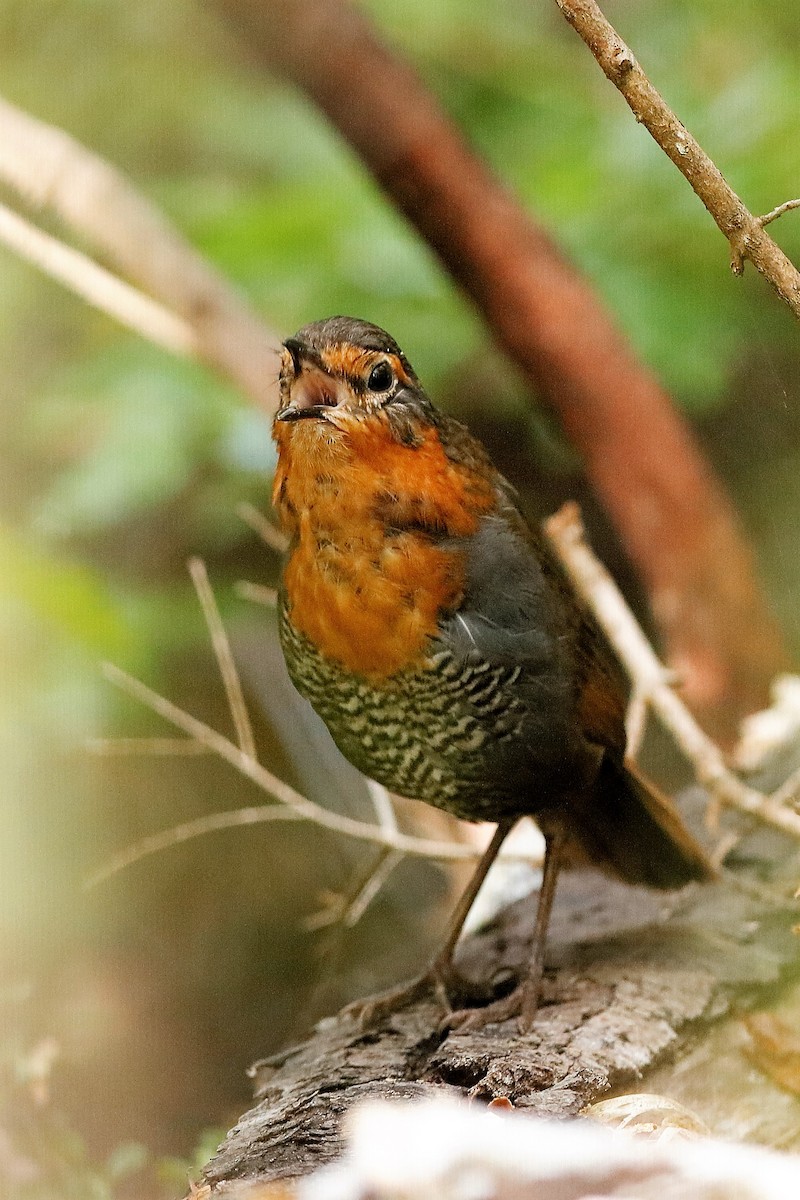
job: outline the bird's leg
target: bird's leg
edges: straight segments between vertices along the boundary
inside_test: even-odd
[[[531,959],[526,977],[510,994],[481,1008],[467,1009],[451,1013],[446,1019],[446,1024],[462,1031],[479,1029],[488,1024],[499,1022],[518,1016],[520,1032],[525,1033],[530,1029],[539,1006],[548,928],[565,839],[565,831],[559,823],[547,834],[541,886],[539,892]]]
[[[443,976],[451,969],[453,956],[465,922],[490,869],[494,862],[506,838],[518,820],[517,816],[501,820],[497,825],[491,840],[478,863],[450,918],[446,939],[431,966],[431,972]]]
[[[528,1032],[536,1015],[540,1001],[547,937],[565,838],[565,830],[559,823],[553,832],[547,837],[542,879],[537,908],[532,954],[527,977],[522,984],[522,998],[520,1008],[519,1024],[520,1032]]]
[[[364,1025],[369,1025],[383,1016],[413,1002],[427,991],[433,990],[446,1012],[451,1011],[446,988],[453,978],[452,959],[466,919],[489,871],[496,858],[505,839],[519,818],[515,816],[502,819],[497,826],[490,842],[478,863],[450,918],[444,943],[425,972],[414,980],[369,998],[353,1002],[344,1008],[343,1013],[354,1016]]]

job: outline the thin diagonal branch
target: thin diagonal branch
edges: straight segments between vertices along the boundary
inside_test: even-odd
[[[0,179],[34,209],[49,209],[107,260],[115,270],[191,327],[199,357],[239,387],[244,394],[265,408],[275,408],[279,337],[271,332],[231,285],[183,237],[121,172],[63,131],[38,120],[0,98]]]
[[[261,805],[207,815],[181,824],[142,839],[109,858],[102,866],[85,880],[84,888],[91,889],[144,858],[195,838],[224,830],[278,821],[299,821],[305,819],[297,813],[282,805]]]
[[[479,858],[481,851],[469,845],[420,838],[397,831],[392,832],[326,809],[310,801],[274,775],[224,736],[112,664],[106,663],[103,671],[109,681],[194,739],[200,742],[293,812],[297,819],[304,819],[336,833],[408,854],[440,860],[472,861]],[[509,855],[508,860],[530,861],[529,856]]]
[[[382,854],[380,861],[375,865],[366,881],[342,915],[342,923],[347,928],[351,928],[356,925],[383,888],[389,877],[404,857],[399,851],[389,850]]]
[[[800,208],[800,198],[787,201],[775,207],[767,213],[756,218],[762,228],[787,212]]]
[[[191,326],[158,303],[104,269],[85,255],[45,233],[5,205],[0,204],[0,241],[16,253],[68,288],[94,307],[106,313],[141,336],[176,355],[195,357],[198,352],[198,341]]]
[[[276,589],[268,586],[242,580],[235,583],[234,588],[237,595],[244,599],[271,609],[276,609],[278,602],[278,594]]]
[[[625,720],[627,753],[635,760],[638,755],[647,725],[648,705],[648,698],[634,686],[629,702]]]
[[[545,523],[545,530],[578,591],[589,603],[630,677],[636,694],[645,699],[692,765],[698,781],[707,787],[714,799],[800,839],[800,815],[776,802],[779,792],[772,798],[748,786],[727,768],[720,748],[708,737],[668,682],[670,678],[626,604],[616,584],[587,544],[577,504],[569,503]]]
[[[370,795],[378,822],[382,828],[395,832],[398,828],[396,816],[391,795],[386,787],[374,780],[367,779],[367,788]]]
[[[240,748],[248,757],[255,759],[257,755],[253,733],[240,679],[230,645],[208,577],[204,562],[196,557],[189,561],[189,569],[211,638],[212,646],[222,680]]]
[[[733,190],[715,164],[668,106],[648,78],[632,52],[606,18],[595,0],[555,0],[559,8],[589,48],[606,76],[622,94],[635,116],[688,181],[730,244],[734,272],[741,273],[743,260],[748,259],[767,280],[796,316],[800,319],[800,273],[763,228],[766,224],[797,203],[791,200],[761,219],[753,215]]]
[[[236,509],[237,515],[257,533],[268,547],[281,555],[288,549],[289,539],[277,525],[253,505],[247,502],[241,502]]]
[[[345,894],[326,893],[323,899],[323,908],[303,920],[304,927],[310,931],[316,931],[340,923],[346,928],[354,927],[380,892],[392,872],[404,857],[400,852],[382,848],[371,862],[367,871],[357,878]]]
[[[90,738],[85,742],[86,749],[91,753],[104,757],[119,756],[140,756],[171,757],[204,755],[210,753],[209,748],[196,740],[185,738],[167,738],[121,737],[119,738]]]

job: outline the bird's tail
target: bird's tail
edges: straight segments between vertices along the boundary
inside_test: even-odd
[[[605,865],[626,882],[662,889],[674,889],[694,880],[706,880],[714,877],[715,872],[704,851],[685,826],[674,805],[639,774],[633,764],[615,761],[606,754],[591,795],[581,802],[578,835],[591,859],[599,865]]]

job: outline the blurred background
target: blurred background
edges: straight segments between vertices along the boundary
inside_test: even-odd
[[[0,1128],[0,1159],[24,1196],[182,1195],[191,1162],[204,1156],[248,1102],[247,1064],[304,1033],[320,1014],[420,964],[433,941],[448,879],[431,866],[406,862],[355,929],[314,929],[313,916],[365,866],[364,854],[317,830],[275,825],[215,834],[151,856],[89,891],[82,884],[113,852],[152,832],[203,814],[260,802],[256,790],[211,758],[96,757],[86,749],[91,737],[166,735],[165,726],[103,681],[99,663],[110,659],[227,734],[230,719],[185,560],[201,555],[241,657],[263,756],[283,777],[308,784],[292,746],[280,745],[261,707],[274,662],[274,615],[236,596],[237,579],[275,584],[278,561],[235,512],[243,500],[267,510],[273,456],[267,419],[213,375],[142,342],[0,247],[0,894],[0,1069],[11,1112]],[[0,0],[0,61],[5,99],[68,132],[119,167],[246,296],[280,337],[312,319],[338,312],[360,315],[392,331],[437,402],[470,422],[537,515],[574,496],[586,506],[595,543],[636,595],[636,585],[553,420],[535,405],[424,246],[386,203],[346,146],[302,96],[261,72],[201,0]],[[795,656],[800,648],[797,535],[800,512],[800,341],[793,317],[749,267],[742,281],[729,274],[727,248],[694,195],[629,113],[551,1],[362,0],[389,42],[410,59],[472,141],[590,279],[641,355],[672,391],[732,493],[758,555],[764,584]],[[608,10],[655,83],[755,213],[800,193],[800,42],[792,0],[617,0]],[[800,214],[788,214],[773,231],[791,258],[800,261]]]

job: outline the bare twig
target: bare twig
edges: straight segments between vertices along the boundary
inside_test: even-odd
[[[381,857],[379,862],[374,865],[365,883],[344,912],[342,918],[342,922],[346,928],[351,928],[356,925],[382,889],[391,874],[402,860],[404,856],[397,851],[387,850]]]
[[[405,853],[442,860],[477,859],[479,851],[467,845],[434,841],[405,835],[399,830],[390,794],[383,786],[368,780],[378,824],[370,824],[327,810],[302,796],[258,763],[236,668],[203,563],[193,559],[190,568],[209,629],[239,738],[239,746],[109,663],[104,670],[111,681],[188,735],[188,742],[171,739],[123,739],[118,743],[97,742],[100,748],[119,746],[131,753],[138,744],[144,752],[215,753],[277,800],[278,805],[253,807],[202,817],[146,838],[125,849],[96,872],[89,883],[96,883],[148,855],[213,831],[275,820],[308,820],[326,829],[379,846],[379,856],[352,895],[340,900],[335,910],[314,922],[317,926],[338,918],[355,925]],[[579,591],[587,598],[633,680],[633,701],[627,714],[630,736],[638,741],[649,706],[656,712],[694,766],[699,780],[707,785],[715,798],[800,838],[800,816],[780,806],[779,801],[795,792],[798,778],[794,776],[771,798],[747,787],[725,767],[719,748],[704,734],[669,685],[675,678],[661,665],[612,580],[586,544],[577,506],[568,504],[546,524],[546,530]],[[723,839],[718,850],[722,858],[735,842]],[[507,853],[505,859],[530,861],[530,857]]]
[[[206,621],[236,730],[240,748],[255,759],[256,749],[239,675],[204,563],[195,557],[188,564]],[[359,884],[355,894],[346,901],[342,914],[343,925],[350,927],[357,923],[372,901],[379,893],[390,873],[403,857],[399,851],[382,847],[376,863],[372,865],[364,881]],[[372,780],[367,780],[367,787],[373,802],[379,827],[391,835],[399,832],[390,795],[384,786]]]
[[[699,782],[706,786],[717,801],[763,821],[796,838],[800,838],[800,815],[778,804],[775,796],[769,797],[745,784],[727,768],[721,750],[705,733],[670,685],[670,678],[626,604],[616,584],[588,546],[577,505],[567,504],[544,524],[546,532],[577,589],[590,605],[631,678],[635,692],[646,700],[692,765]]]
[[[105,757],[114,756],[192,756],[209,754],[209,748],[196,740],[185,738],[132,738],[88,738],[85,744],[90,753]]]
[[[367,779],[367,788],[373,803],[377,820],[381,828],[396,832],[398,826],[391,795],[386,787],[374,780]]]
[[[800,767],[792,772],[784,782],[772,795],[772,799],[775,804],[782,805],[796,804],[800,790]]]
[[[800,208],[800,198],[784,202],[773,209],[769,212],[756,218],[759,224],[763,227],[775,220],[787,212],[795,209]]]
[[[226,761],[240,773],[293,812],[296,818],[306,820],[337,833],[403,853],[444,861],[473,861],[481,857],[481,850],[470,845],[419,838],[399,831],[393,832],[323,808],[304,797],[222,735],[112,664],[106,663],[103,672],[111,682]],[[507,861],[531,861],[528,855],[507,855]],[[227,814],[218,814],[218,819],[223,822]]]
[[[146,339],[179,356],[197,356],[199,347],[195,332],[188,323],[155,301],[116,277],[83,254],[45,233],[5,205],[0,204],[0,240],[16,253],[67,287],[90,304],[111,316]]]
[[[636,759],[639,752],[646,728],[648,712],[648,697],[634,687],[628,706],[625,723],[626,731],[627,752],[631,758]]]
[[[275,588],[246,581],[238,581],[234,586],[237,594],[242,598],[269,608],[277,608],[278,594]]]
[[[256,759],[256,751],[252,728],[239,676],[228,639],[208,577],[205,565],[200,558],[192,558],[188,565],[209,632],[215,656],[225,690],[240,749],[250,758]]]
[[[741,834],[736,831],[729,831],[721,835],[716,845],[710,854],[709,858],[713,868],[717,871],[721,869],[728,855],[739,843],[741,839]]]
[[[595,0],[556,0],[558,6],[589,48],[606,76],[619,90],[635,115],[691,185],[730,244],[732,256],[731,265],[735,273],[741,274],[744,259],[750,261],[800,319],[800,274],[790,260],[764,230],[766,223],[798,203],[792,200],[780,206],[765,218],[755,217],[735,193],[714,163],[671,110],[647,77],[631,51],[605,17]]]
[[[212,831],[272,820],[307,820],[335,832],[379,846],[381,851],[362,885],[342,908],[348,921],[355,924],[404,854],[443,860],[477,859],[481,851],[466,844],[441,842],[405,835],[399,830],[390,795],[382,785],[368,781],[378,823],[367,823],[327,810],[305,798],[262,766],[256,759],[240,684],[225,632],[202,563],[194,559],[192,571],[233,712],[237,706],[235,696],[238,690],[244,715],[235,716],[239,746],[111,664],[105,666],[105,674],[115,684],[185,733],[189,740],[161,739],[123,739],[95,744],[102,751],[177,753],[213,752],[278,801],[278,806],[262,806],[209,815],[143,839],[114,857],[91,878],[96,883],[145,856]],[[587,598],[632,678],[634,699],[628,717],[631,735],[638,740],[649,706],[657,714],[694,766],[698,777],[717,799],[800,839],[800,815],[779,805],[798,786],[795,775],[771,798],[747,787],[726,768],[719,748],[700,730],[690,713],[670,688],[675,676],[661,665],[612,580],[586,544],[577,505],[567,505],[546,524],[546,530],[579,591]],[[506,852],[505,861],[532,861],[531,856]],[[724,855],[732,843],[723,841],[719,852]]]
[[[90,889],[144,858],[195,838],[219,831],[275,821],[298,821],[304,819],[299,814],[280,804],[249,807],[208,815],[183,823],[137,841],[109,859],[85,881],[84,887]]]
[[[309,919],[308,928],[316,928],[340,919],[349,927],[357,923],[406,852],[436,858],[466,858],[478,856],[458,852],[463,848],[407,837],[399,831],[390,792],[374,780],[366,780],[378,823],[373,826],[342,817],[316,806],[258,765],[252,730],[236,665],[203,561],[195,557],[188,564],[209,632],[238,738],[238,751],[228,740],[113,666],[106,665],[107,677],[191,735],[188,739],[140,739],[96,740],[95,750],[134,753],[182,754],[214,751],[279,799],[279,805],[254,807],[209,815],[144,838],[113,857],[90,878],[87,887],[100,882],[142,858],[198,836],[228,828],[277,820],[310,820],[335,829],[379,844],[378,857],[352,894],[340,899],[327,911]]]
[[[355,883],[346,894],[325,894],[323,908],[305,919],[303,923],[305,928],[312,932],[332,925],[340,923],[349,929],[356,925],[381,890],[391,873],[404,857],[400,852],[382,848],[366,873],[356,879]]]
[[[244,502],[236,506],[236,511],[238,516],[255,531],[269,548],[280,554],[284,553],[288,547],[289,539],[277,525],[252,504]]]
[[[268,409],[275,406],[279,338],[270,332],[233,287],[202,257],[143,195],[117,170],[62,131],[40,121],[0,99],[0,178],[34,208],[51,208],[72,231],[87,239],[117,270],[191,327],[199,356],[239,387],[244,394]]]

